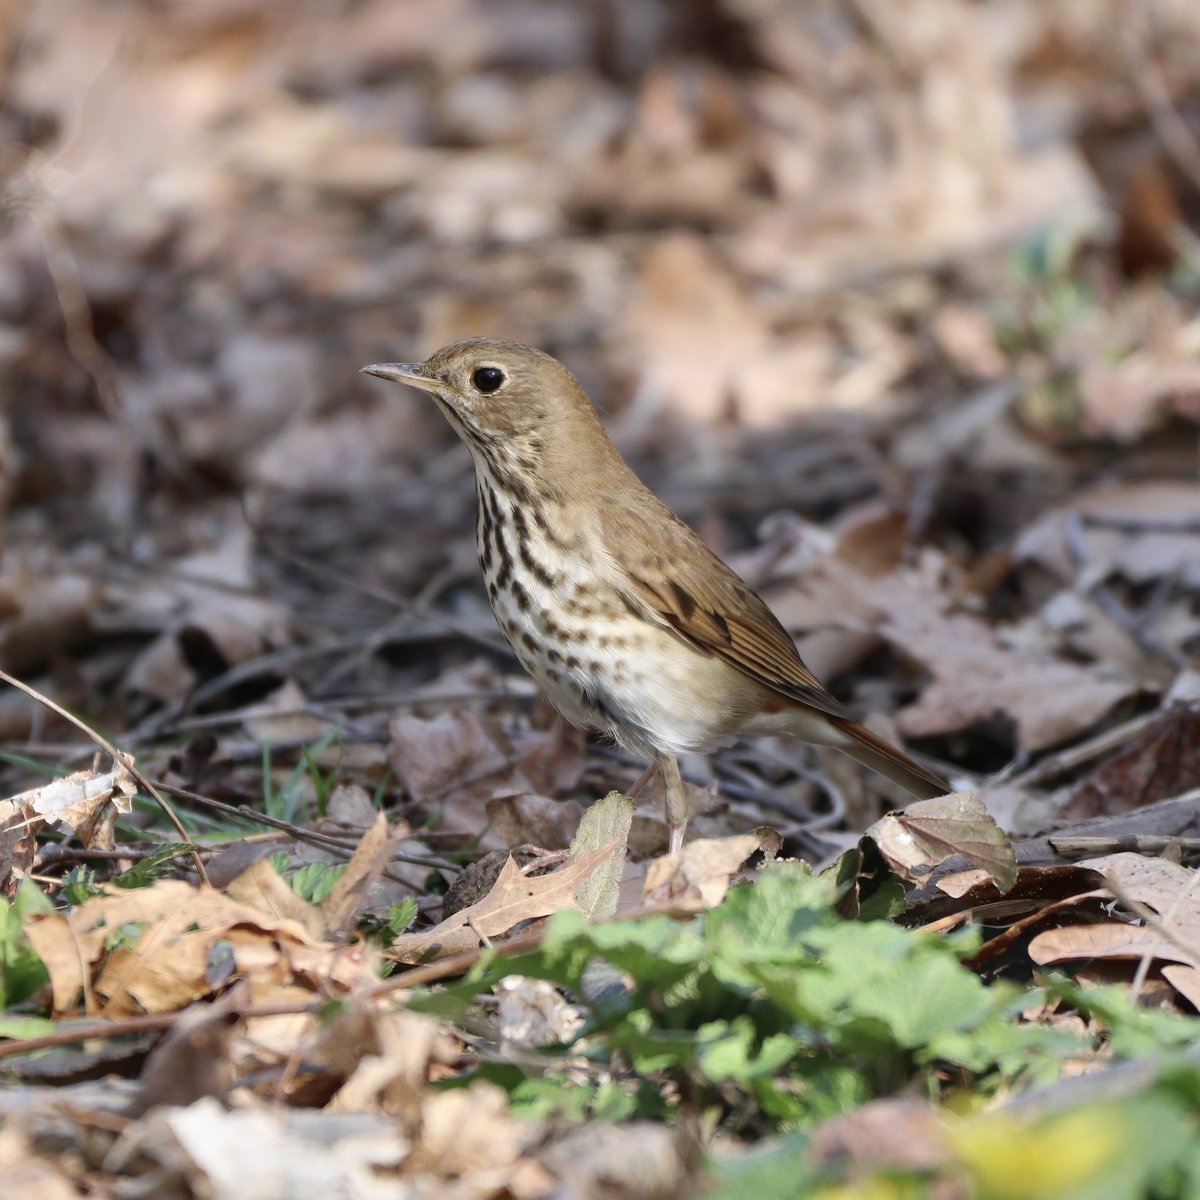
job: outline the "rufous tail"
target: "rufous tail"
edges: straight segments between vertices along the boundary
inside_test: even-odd
[[[952,790],[947,782],[859,723],[846,719],[830,717],[830,723],[853,741],[846,745],[838,744],[838,749],[899,785],[917,798],[928,799],[944,795]]]

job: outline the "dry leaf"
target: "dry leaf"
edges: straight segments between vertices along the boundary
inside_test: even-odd
[[[214,955],[232,957],[231,970],[251,983],[256,1002],[299,986],[307,995],[329,991],[342,994],[377,981],[374,952],[366,946],[341,947],[315,939],[298,919],[271,914],[221,894],[174,880],[160,880],[150,887],[129,891],[118,890],[93,898],[67,914],[39,914],[25,924],[28,937],[50,973],[55,1012],[70,1012],[82,996],[103,999],[103,1016],[118,1017],[144,1012],[172,1011],[211,994],[229,975],[215,982],[209,977]]]
[[[432,1067],[454,1062],[459,1054],[457,1044],[436,1019],[417,1013],[395,1011],[373,1015],[371,1019],[371,1033],[376,1044],[375,1053],[358,1055],[349,1076],[328,1103],[332,1111],[365,1111],[380,1110],[400,1116],[408,1125],[417,1123]]]
[[[756,833],[728,838],[696,840],[686,843],[679,852],[656,859],[650,863],[643,888],[642,898],[645,906],[674,912],[699,912],[708,910],[721,902],[730,884],[748,858],[761,847],[762,841]]]
[[[111,771],[102,774],[91,770],[81,771],[0,801],[0,896],[12,896],[36,856],[36,834],[48,823],[58,825],[75,833],[84,847],[112,848],[112,828],[119,813],[129,813],[137,786],[124,763],[118,762]]]
[[[549,850],[565,849],[569,846],[583,816],[584,808],[575,800],[557,801],[535,793],[520,793],[511,795],[494,796],[486,802],[485,810],[495,835],[510,849],[522,845],[532,845]]]
[[[917,878],[953,856],[960,855],[988,872],[1002,891],[1006,891],[1016,883],[1017,871],[1012,845],[974,792],[956,792],[946,796],[912,803],[902,810],[887,814],[868,829],[864,835],[873,839],[891,867],[906,878]]]
[[[596,871],[606,869],[622,846],[615,840],[609,844],[572,859],[559,869],[544,875],[524,877],[513,858],[507,860],[496,883],[484,899],[460,910],[431,930],[401,936],[392,945],[387,956],[406,963],[426,961],[477,948],[481,938],[497,937],[524,921],[544,917],[562,909],[578,909],[576,895]]]
[[[1144,905],[1158,914],[1159,923],[1140,925],[1118,922],[1069,926],[1040,933],[1030,944],[1029,953],[1034,962],[1044,964],[1079,958],[1156,959],[1175,964],[1163,973],[1189,999],[1200,994],[1200,872],[1166,860],[1125,852],[1083,861],[1077,865],[1100,872],[1114,896]]]
[[[586,1021],[586,1010],[568,1001],[557,987],[547,981],[514,975],[505,977],[496,985],[497,1009],[496,1018],[501,1040],[531,1047],[567,1044]]]
[[[871,624],[900,654],[925,666],[933,678],[923,686],[917,700],[897,713],[897,724],[906,735],[917,737],[939,735],[967,729],[1005,714],[1014,721],[1019,746],[1030,751],[1048,748],[1090,728],[1138,685],[1134,679],[1113,668],[1084,665],[1006,648],[987,624],[972,615],[950,611],[948,597],[899,571],[870,579],[827,554],[807,579],[804,587],[818,597],[829,620],[860,628]]]
[[[386,815],[380,810],[374,823],[365,832],[344,870],[319,908],[324,924],[324,937],[348,934],[352,921],[368,902],[371,890],[390,861],[393,849]]]

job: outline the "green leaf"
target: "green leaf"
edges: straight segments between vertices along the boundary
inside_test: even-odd
[[[614,842],[618,843],[611,857],[596,869],[574,895],[577,908],[591,921],[611,916],[615,912],[619,897],[619,887],[624,868],[626,844],[635,808],[634,803],[619,792],[613,791],[586,810],[570,847],[570,856],[575,859],[585,853],[597,851]]]
[[[386,923],[389,931],[393,938],[405,932],[415,920],[419,911],[417,901],[409,896],[400,903],[390,906],[386,918]]]
[[[814,1179],[809,1163],[807,1138],[793,1136],[742,1155],[738,1155],[716,1164],[713,1190],[705,1194],[712,1200],[773,1200],[806,1195]]]
[[[170,863],[177,858],[189,855],[195,849],[192,845],[185,843],[173,843],[159,848],[128,870],[115,877],[113,881],[117,886],[126,889],[136,889],[146,887],[168,874]]]
[[[731,1021],[718,1021],[701,1026],[697,1032],[699,1065],[709,1079],[716,1081],[729,1079],[741,1082],[774,1076],[798,1051],[799,1045],[795,1038],[782,1033],[773,1034],[761,1039],[750,1016],[743,1015]]]
[[[315,862],[304,865],[291,874],[288,880],[293,889],[310,904],[319,904],[329,896],[338,880],[346,869],[344,864],[336,864]]]
[[[24,926],[27,919],[35,914],[53,912],[53,905],[32,880],[25,879],[11,901],[0,900],[0,1009],[5,1009],[25,1002],[50,981],[48,972],[24,933]]]
[[[54,1021],[41,1017],[10,1014],[0,1014],[0,1038],[19,1040],[46,1036],[56,1032],[57,1027]]]

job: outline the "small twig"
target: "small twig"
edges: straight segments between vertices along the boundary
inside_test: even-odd
[[[109,1021],[88,1021],[53,1033],[30,1038],[11,1041],[0,1041],[0,1059],[13,1057],[41,1050],[74,1044],[94,1039],[106,1039],[171,1029],[188,1010],[182,1009],[173,1011]],[[318,1011],[325,1001],[318,999],[256,1006],[240,1010],[238,1015],[243,1018],[268,1017]]]
[[[1122,22],[1122,38],[1134,85],[1150,118],[1153,129],[1167,152],[1195,188],[1200,189],[1200,144],[1173,105],[1168,84],[1162,69],[1148,54],[1140,29],[1135,27],[1133,14],[1145,6],[1127,3],[1129,14]]]
[[[1187,536],[1200,535],[1200,521],[1112,515],[1106,514],[1082,514],[1080,518],[1085,526],[1122,532],[1175,534]]]
[[[160,782],[161,787],[176,796],[227,814],[249,820],[270,827],[317,848],[349,855],[358,845],[353,839],[307,829],[286,821],[260,812],[247,805],[232,805],[181,787]],[[391,860],[458,873],[462,868],[445,859],[396,852]]]
[[[1130,852],[1159,857],[1173,850],[1182,852],[1200,850],[1200,838],[1162,835],[1134,835],[1122,837],[1051,835],[1047,838],[1055,852],[1062,857],[1090,857],[1122,852]]]
[[[60,843],[49,843],[40,848],[35,861],[42,866],[68,862],[96,860],[101,861],[142,860],[158,853],[171,843],[165,843],[151,848],[137,848],[129,847],[110,849],[76,847]],[[199,852],[209,852],[198,847]]]
[[[428,963],[419,965],[391,977],[374,987],[368,994],[369,998],[375,999],[396,991],[420,986],[463,975],[481,959],[486,950],[482,945],[477,948]],[[548,922],[543,921],[532,929],[512,937],[493,947],[490,952],[499,957],[513,956],[540,947]]]
[[[1160,708],[1132,719],[1124,724],[1105,731],[1084,742],[1047,756],[1026,770],[1013,776],[1009,782],[1012,786],[1026,788],[1044,784],[1122,746],[1143,734],[1162,718],[1164,710]]]
[[[40,692],[0,669],[0,679],[15,687],[78,728],[109,754],[114,763],[124,767],[137,782],[156,802],[171,822],[185,844],[203,886],[211,886],[203,861],[190,836],[172,807],[158,789],[135,764],[132,757],[123,753],[97,731]]]

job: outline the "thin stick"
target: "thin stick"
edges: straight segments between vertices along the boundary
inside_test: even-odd
[[[40,692],[0,669],[0,679],[21,691],[75,726],[88,736],[110,755],[114,763],[123,766],[156,802],[168,818],[186,845],[202,884],[208,888],[211,884],[201,857],[190,836],[170,804],[150,780],[135,764],[133,758],[120,751],[102,735],[79,718]]]
[[[18,1056],[44,1049],[75,1044],[86,1040],[114,1038],[171,1029],[189,1009],[171,1011],[111,1021],[89,1021],[50,1034],[0,1043],[0,1059]],[[241,1010],[237,1015],[242,1018],[249,1018],[297,1014],[318,1011],[325,1001],[318,999],[311,1001],[302,1001],[255,1006]]]

